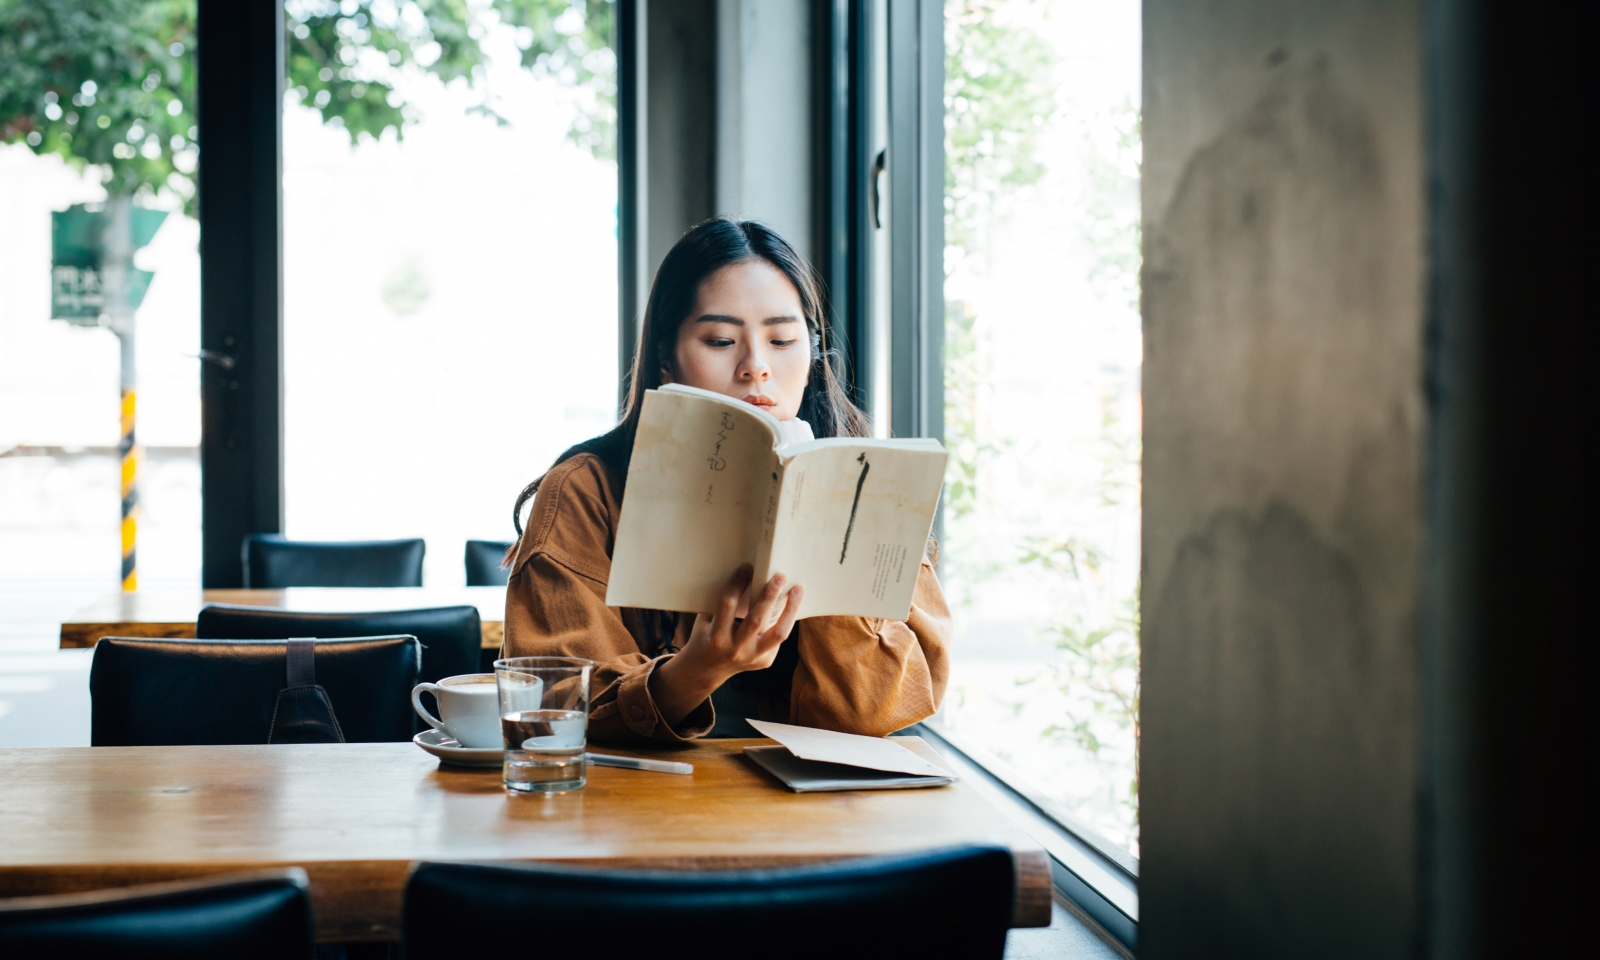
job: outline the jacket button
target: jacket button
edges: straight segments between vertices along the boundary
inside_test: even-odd
[[[629,713],[631,718],[636,721],[642,721],[645,716],[645,712],[641,706],[634,705],[629,708]]]

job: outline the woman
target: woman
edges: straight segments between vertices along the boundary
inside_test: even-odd
[[[535,496],[527,525],[511,554],[502,656],[562,655],[597,661],[589,731],[594,740],[679,742],[708,735],[755,736],[746,716],[878,736],[931,716],[945,691],[950,620],[941,590],[925,557],[908,619],[904,623],[837,615],[799,620],[805,589],[797,583],[780,604],[782,573],[747,599],[751,568],[735,571],[714,614],[691,615],[605,606],[610,561],[631,452],[645,391],[673,382],[715,391],[760,406],[803,437],[802,420],[818,436],[868,436],[866,420],[843,394],[826,359],[826,324],[815,279],[809,267],[781,237],[760,223],[717,218],[690,229],[667,254],[652,285],[624,417],[613,431],[570,449],[517,499],[514,521],[527,497]]]

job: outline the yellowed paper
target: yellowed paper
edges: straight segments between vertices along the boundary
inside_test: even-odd
[[[757,590],[776,572],[806,589],[800,616],[846,615],[899,620],[907,618],[937,503],[947,456],[939,442],[929,439],[828,438],[787,444],[781,441],[810,431],[785,427],[765,412],[729,397],[678,384],[647,393],[636,438],[614,548],[607,597],[610,606],[711,613],[729,576],[744,562],[752,565]]]

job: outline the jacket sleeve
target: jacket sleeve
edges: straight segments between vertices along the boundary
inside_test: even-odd
[[[932,566],[922,563],[909,616],[905,622],[840,616],[819,617],[800,621],[799,658],[791,689],[791,718],[795,724],[881,737],[931,716],[941,702],[948,678],[948,646],[952,631],[950,615]]]
[[[643,741],[680,742],[704,736],[715,724],[709,700],[699,706],[674,729],[661,715],[649,691],[649,679],[658,665],[671,656],[647,657],[624,621],[624,611],[605,605],[611,534],[604,487],[591,471],[602,468],[596,462],[569,468],[570,460],[549,473],[538,494],[508,583],[502,656],[569,656],[594,660],[588,735],[593,740],[615,742]]]

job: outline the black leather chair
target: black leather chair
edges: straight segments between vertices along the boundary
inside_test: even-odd
[[[244,539],[242,547],[244,587],[251,589],[278,589],[294,587],[421,587],[425,542],[421,539],[337,542],[291,541],[278,534],[249,534]]]
[[[102,637],[95,648],[90,674],[92,746],[215,744],[264,744],[271,732],[279,693],[286,687],[287,642],[283,640],[182,640]],[[418,681],[421,646],[411,635],[318,641],[314,653],[315,680],[327,693],[346,742],[408,741],[416,729],[409,694]]]
[[[478,609],[468,606],[365,613],[306,613],[251,606],[214,604],[203,607],[196,621],[196,636],[203,639],[279,639],[287,637],[315,637],[321,639],[380,636],[404,634],[416,637],[422,646],[420,681],[435,682],[444,677],[481,672],[482,628]]]
[[[1012,911],[1014,876],[1010,852],[1000,848],[967,847],[906,856],[866,859],[780,870],[713,872],[618,872],[547,866],[422,863],[415,868],[405,889],[402,945],[407,960],[448,960],[504,956],[550,956],[590,955],[601,941],[607,954],[710,960],[756,956],[834,958],[934,957],[1001,958]]]
[[[307,960],[313,951],[313,925],[306,874],[299,867],[226,877],[154,884],[85,893],[0,899],[0,956],[60,960],[94,957],[124,960],[196,960],[226,957],[235,960]]]
[[[500,568],[506,553],[513,546],[512,542],[477,540],[467,540],[465,544],[466,586],[502,586],[507,584],[509,571]]]

